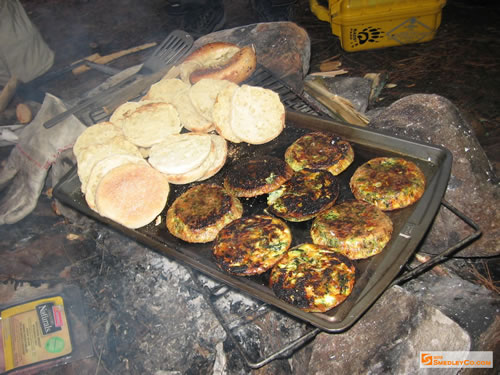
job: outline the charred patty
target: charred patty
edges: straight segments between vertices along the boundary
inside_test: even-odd
[[[326,170],[317,170],[303,169],[294,174],[292,178],[286,182],[278,189],[268,195],[267,201],[269,206],[266,211],[287,220],[297,222],[311,219],[321,212],[327,209],[333,205],[337,199],[339,194],[339,185],[336,177]]]
[[[394,210],[408,206],[418,201],[424,192],[426,183],[425,177],[422,171],[412,162],[403,158],[385,157],[378,157],[370,160],[359,167],[354,173],[350,181],[350,187],[356,199],[365,201],[370,203],[385,211]]]
[[[213,184],[200,184],[190,188],[176,199],[167,211],[166,222],[167,227],[171,234],[187,242],[202,243],[209,242],[215,239],[218,232],[226,225],[232,221],[242,216],[243,208],[241,203],[238,198],[227,192],[223,187]]]
[[[252,197],[268,193],[275,190],[283,183],[292,177],[293,171],[284,160],[270,156],[259,157],[243,160],[234,165],[228,172],[224,181],[224,187],[238,197]]]
[[[338,175],[348,167],[354,161],[354,151],[350,143],[331,133],[317,132],[312,132],[303,136],[298,139],[288,147],[285,153],[285,161],[290,165],[293,170],[298,171],[305,168],[316,169],[323,169],[327,170],[334,175]]]
[[[229,273],[242,276],[247,276],[260,274],[271,268],[275,263],[279,261],[291,245],[292,239],[292,235],[290,230],[286,224],[280,219],[265,215],[254,215],[235,220],[222,229],[218,234],[215,240],[213,252],[216,262],[221,269]]]
[[[393,229],[393,225],[391,220],[386,214],[376,207],[368,203],[354,200],[339,204],[319,215],[314,220],[310,232],[313,243],[321,245],[329,246],[351,259],[363,259],[380,253],[389,241],[391,237]]]
[[[289,250],[286,254],[272,269],[270,279],[270,285],[277,297],[307,312],[324,312],[336,306],[345,300],[351,292],[355,281],[355,267],[349,259],[326,246],[311,244],[302,244]]]

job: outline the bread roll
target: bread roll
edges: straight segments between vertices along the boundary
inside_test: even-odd
[[[183,174],[200,166],[209,155],[213,146],[210,136],[206,134],[185,133],[183,134],[173,135],[167,140],[153,146],[150,151],[150,155],[148,160],[151,165],[159,171],[168,175],[174,175]]]
[[[201,47],[188,56],[180,66],[181,78],[184,81],[193,84],[204,78],[223,79],[231,81],[235,83],[241,83],[251,75],[256,67],[256,56],[254,46],[248,46],[241,48],[235,44],[224,42],[212,42]]]
[[[100,215],[108,218],[126,227],[134,229],[141,227],[153,221],[162,211],[165,207],[170,189],[169,184],[165,177],[149,165],[142,164],[128,163],[113,169],[104,176],[98,185],[95,196],[96,207]]]
[[[189,93],[189,97],[195,108],[201,116],[202,116],[213,124],[213,109],[218,94],[227,86],[232,83],[226,80],[212,79],[207,78],[199,81],[190,88]]]
[[[271,90],[260,87],[245,85],[241,85],[233,95],[231,113],[231,128],[236,137],[250,144],[262,144],[268,142],[278,136],[284,128],[285,124],[285,110],[284,106],[281,102],[279,95]]]
[[[172,103],[173,99],[177,96],[190,89],[190,84],[186,83],[176,77],[171,79],[163,79],[152,85],[145,96],[141,100],[150,100],[161,101],[169,103]]]
[[[215,104],[214,105],[212,115],[215,129],[220,136],[233,143],[240,143],[241,139],[237,137],[232,130],[231,125],[231,118],[232,98],[236,90],[239,86],[237,84],[231,83],[218,93]]]
[[[196,109],[191,101],[189,97],[188,92],[184,92],[178,96],[173,99],[173,104],[178,112],[181,124],[183,127],[193,132],[203,133],[207,133],[213,129],[213,121],[208,120],[201,115]]]
[[[177,110],[172,104],[162,102],[150,101],[141,101],[137,107],[126,112],[121,119],[116,120],[116,124],[121,127],[124,134],[129,141],[140,147],[149,147],[166,139],[171,135],[180,133],[182,128]]]
[[[82,150],[79,157],[77,157],[78,169],[78,175],[81,182],[81,189],[83,193],[85,193],[88,180],[93,167],[99,161],[109,156],[117,154],[121,154],[134,155],[142,158],[142,156],[138,148],[122,136],[117,136],[103,144],[94,144]]]
[[[123,134],[120,128],[114,125],[113,123],[105,121],[98,123],[87,128],[82,132],[76,140],[73,148],[73,152],[76,158],[78,159],[82,149],[83,149],[91,145],[106,143],[111,139],[115,137]]]
[[[85,198],[87,203],[91,209],[96,210],[95,199],[95,194],[98,185],[103,176],[113,169],[121,165],[129,163],[139,163],[148,164],[143,158],[135,155],[121,154],[116,154],[107,157],[97,162],[92,169],[88,179],[85,191]]]

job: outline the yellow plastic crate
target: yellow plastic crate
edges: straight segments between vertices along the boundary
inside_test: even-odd
[[[446,5],[446,0],[328,0],[328,8],[322,5],[316,0],[310,0],[310,8],[317,18],[330,23],[333,34],[339,37],[343,49],[347,51],[356,51],[394,46],[415,43],[422,43],[433,39],[440,24],[442,8]]]

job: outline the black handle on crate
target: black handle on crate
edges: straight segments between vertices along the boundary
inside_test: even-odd
[[[415,277],[423,273],[432,267],[441,262],[454,253],[454,252],[477,239],[482,234],[481,230],[477,224],[463,213],[443,199],[440,203],[475,230],[475,232],[458,242],[452,246],[431,258],[431,259],[420,265],[411,269],[394,280],[390,286],[396,285]]]

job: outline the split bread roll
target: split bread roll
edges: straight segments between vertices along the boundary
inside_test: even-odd
[[[134,229],[141,227],[150,223],[161,213],[166,204],[170,189],[169,184],[165,176],[153,168],[149,165],[140,163],[128,163],[115,168],[103,176],[96,189],[95,198],[96,207],[99,214],[127,227]]]
[[[82,150],[91,145],[106,143],[111,139],[115,137],[123,134],[120,128],[116,126],[112,123],[107,121],[104,121],[88,127],[84,130],[76,140],[73,148],[73,152],[76,158],[78,158]]]
[[[170,183],[177,184],[187,184],[196,181],[206,180],[214,175],[224,166],[227,156],[227,143],[225,139],[215,134],[203,134],[188,133],[180,135],[183,137],[173,137],[174,139],[155,146],[151,150],[151,155],[149,161],[152,166],[162,172]],[[203,155],[198,152],[197,148],[205,147],[200,141],[204,143],[208,140],[210,143],[210,148],[207,156],[203,159]],[[176,167],[189,170],[179,173],[170,173],[166,170],[172,170],[172,163],[179,164]],[[199,160],[202,159],[201,164],[194,167],[193,160]]]
[[[200,166],[209,155],[213,146],[212,141],[209,135],[205,134],[187,133],[182,133],[171,137],[167,140],[153,146],[150,150],[150,155],[148,160],[151,165],[159,171],[168,175],[182,174],[192,170]]]
[[[116,136],[108,141],[108,143],[96,144],[91,145],[82,150],[77,158],[78,170],[77,170],[81,185],[82,192],[85,193],[89,177],[93,168],[97,162],[109,156],[117,154],[122,154],[133,155],[139,157],[143,157],[137,147],[122,136]]]
[[[91,209],[96,210],[95,195],[98,185],[104,175],[105,175],[113,169],[124,164],[130,163],[147,164],[147,162],[141,157],[135,155],[123,154],[114,154],[98,161],[92,169],[86,185],[85,194],[85,198],[87,203]]]
[[[114,116],[114,123],[121,128],[128,140],[138,146],[147,148],[166,139],[173,134],[179,134],[182,128],[178,113],[175,107],[171,104],[163,102],[151,101],[139,101],[136,106],[126,104],[126,108],[131,108],[123,113],[121,108],[120,112],[120,116]]]
[[[236,136],[232,130],[231,125],[231,105],[233,96],[239,86],[237,84],[231,83],[221,90],[217,96],[212,112],[213,116],[214,127],[218,134],[225,138],[227,140],[234,143],[240,143],[241,139]]]
[[[180,66],[181,79],[185,82],[193,84],[204,78],[221,79],[228,80],[236,83],[240,83],[247,79],[255,71],[256,65],[256,57],[255,48],[251,46],[240,47],[234,44],[226,42],[212,42],[201,47],[188,56]]]
[[[143,101],[146,100],[161,101],[171,103],[175,97],[185,92],[189,89],[191,85],[177,78],[172,78],[170,79],[162,79],[156,83],[152,85],[146,94],[141,100]]]
[[[207,133],[213,129],[213,122],[207,119],[200,114],[196,109],[191,101],[188,90],[177,96],[173,99],[172,103],[175,107],[177,109],[181,124],[185,128],[193,132],[203,133]]]
[[[189,97],[197,112],[208,121],[213,122],[213,110],[218,94],[227,86],[232,83],[230,81],[218,79],[205,78],[192,85],[189,91]]]
[[[278,94],[271,90],[260,87],[247,85],[241,85],[235,92],[232,98],[231,105],[231,129],[235,136],[245,142],[252,144],[261,144],[266,143],[277,137],[283,130],[285,126],[285,109]]]

